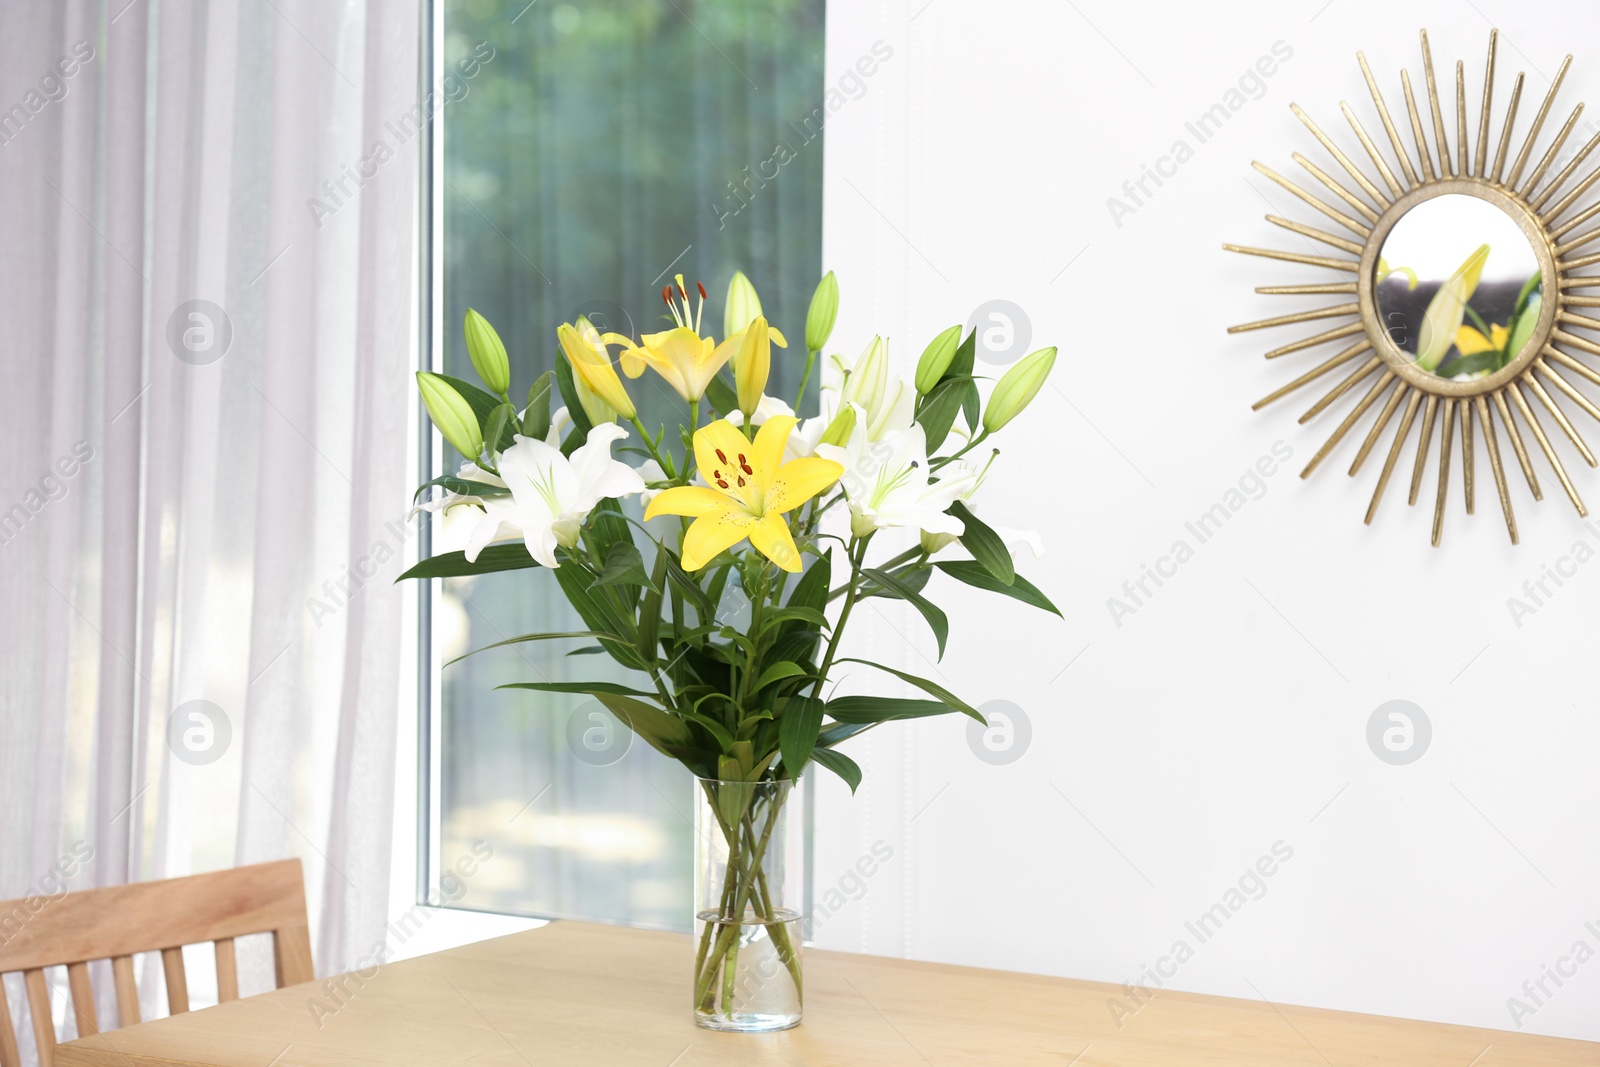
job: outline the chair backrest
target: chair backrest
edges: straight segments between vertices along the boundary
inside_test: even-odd
[[[210,941],[214,943],[219,1001],[239,998],[234,938],[267,932],[273,935],[276,986],[281,987],[314,980],[301,863],[294,859],[179,878],[73,892],[54,898],[32,897],[0,903],[0,974],[22,971],[41,1067],[52,1067],[56,1038],[44,968],[65,964],[79,1035],[100,1033],[88,966],[91,961],[110,959],[120,1026],[141,1021],[132,959],[133,953],[161,951],[169,1010],[174,1014],[189,1010],[182,946]],[[4,985],[0,981],[0,1067],[20,1067],[20,1055]]]

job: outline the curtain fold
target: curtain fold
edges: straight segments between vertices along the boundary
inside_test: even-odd
[[[0,216],[0,448],[0,845],[0,899],[182,874],[293,855],[304,860],[319,974],[344,969],[382,940],[389,887],[401,639],[401,592],[392,585],[406,554],[418,139],[398,145],[387,127],[417,105],[418,0],[67,0],[19,0],[0,11],[0,178],[9,206]],[[94,854],[68,877],[50,874],[81,840]],[[245,983],[270,984],[270,959],[244,960]]]

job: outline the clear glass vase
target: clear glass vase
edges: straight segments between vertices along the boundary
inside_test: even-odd
[[[802,871],[797,849],[801,846],[800,804],[791,802],[791,781],[757,783],[695,779],[695,923],[694,1016],[698,1026],[720,1031],[769,1032],[797,1026],[802,1016],[801,919],[799,895]]]

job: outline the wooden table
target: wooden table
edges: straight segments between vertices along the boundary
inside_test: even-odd
[[[760,1036],[721,1034],[697,1029],[690,1020],[688,983],[692,960],[686,936],[565,922],[383,967],[364,981],[347,976],[338,1014],[315,1016],[313,998],[332,1008],[327,982],[301,985],[64,1044],[56,1050],[58,1067],[192,1067],[331,1067],[354,1064],[430,1067],[470,1063],[477,1067],[715,1067],[719,1065],[807,1065],[811,1067],[934,1067],[980,1064],[990,1067],[1367,1067],[1555,1067],[1600,1066],[1600,1044],[1162,991],[1118,1029],[1106,1005],[1119,986],[820,951],[806,952],[807,998],[805,1023],[792,1031]]]

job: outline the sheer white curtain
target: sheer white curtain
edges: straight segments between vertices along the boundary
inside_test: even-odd
[[[381,938],[388,896],[402,594],[391,583],[409,546],[406,520],[419,23],[416,0],[7,0],[0,20],[0,534],[0,898],[167,876],[294,855],[305,861],[319,974],[352,962]]]

